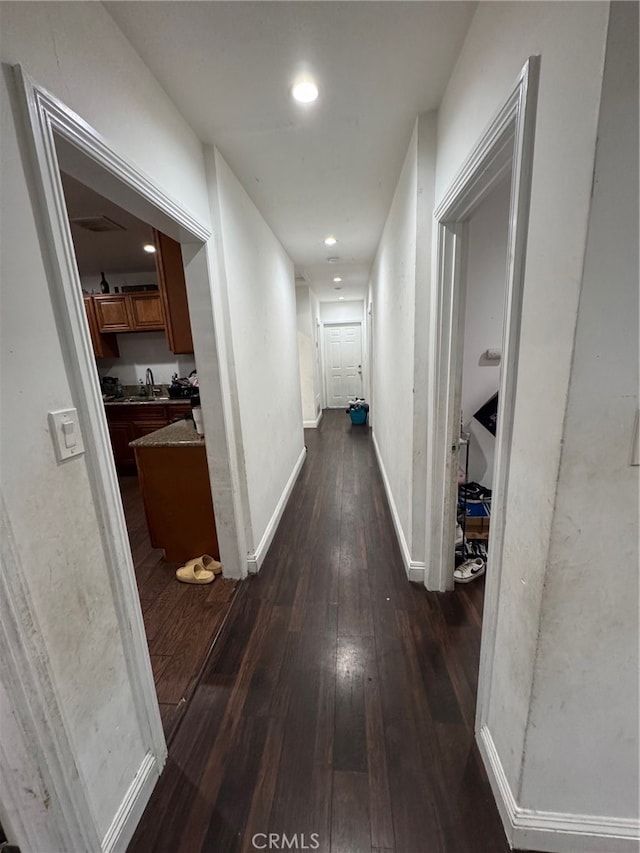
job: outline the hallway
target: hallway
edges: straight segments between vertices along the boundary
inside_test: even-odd
[[[446,596],[433,594],[406,580],[368,428],[351,426],[343,410],[326,411],[318,430],[305,430],[308,456],[261,572],[241,585],[229,617],[171,744],[169,760],[129,848],[130,853],[157,851],[226,853],[264,849],[289,849],[281,838],[268,848],[268,833],[297,835],[295,849],[314,849],[334,853],[495,853],[509,850],[473,736],[484,578]]]

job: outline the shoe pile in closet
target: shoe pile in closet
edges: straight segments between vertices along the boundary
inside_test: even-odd
[[[454,579],[456,583],[468,583],[483,575],[486,569],[487,553],[486,540],[474,538],[471,534],[464,536],[465,521],[469,514],[469,505],[482,505],[487,515],[490,515],[491,490],[475,482],[458,484],[458,516],[455,541],[456,545]]]

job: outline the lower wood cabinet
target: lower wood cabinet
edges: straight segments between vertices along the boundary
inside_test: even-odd
[[[203,444],[199,446],[174,446],[170,447],[136,446],[135,453],[140,485],[152,547],[164,549],[166,561],[181,563],[202,554],[209,554],[218,560],[219,551],[209,472],[207,464],[205,448]]]
[[[131,403],[127,404],[112,404],[105,407],[107,420],[116,467],[121,473],[134,473],[136,468],[134,450],[129,447],[129,443],[134,440],[164,427],[177,418],[182,417],[189,412],[191,408],[190,403],[163,404],[159,403]]]

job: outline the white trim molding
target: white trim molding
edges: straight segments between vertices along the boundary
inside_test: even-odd
[[[479,731],[478,744],[510,846],[516,850],[535,850],[541,853],[637,853],[640,839],[640,821],[635,819],[533,810],[519,806],[513,794],[489,729],[485,724]]]
[[[103,841],[109,850],[123,850],[166,760],[167,750],[160,716],[117,477],[84,306],[60,173],[61,157],[85,175],[87,184],[106,195],[120,192],[134,212],[147,211],[146,219],[187,244],[202,248],[212,231],[130,162],[119,156],[111,146],[75,112],[31,80],[19,65],[13,68],[18,98],[24,119],[24,143],[31,160],[30,188],[34,196],[34,211],[49,274],[52,304],[63,347],[64,360],[85,443],[86,459],[98,522],[138,726],[147,756]],[[20,725],[29,733],[29,719],[49,721],[43,728],[40,747],[34,739],[33,759],[40,779],[52,779],[58,808],[51,808],[49,831],[64,839],[64,850],[100,850],[101,844],[86,795],[87,787],[75,763],[61,710],[56,703],[56,684],[45,666],[22,670],[21,692],[39,705],[21,703],[16,712]],[[28,589],[28,581],[18,561],[11,575],[15,614],[16,648],[28,647],[38,633],[32,626],[27,607],[19,601],[18,591]],[[34,653],[34,659],[46,660],[45,652]],[[206,274],[201,286],[213,287]]]
[[[247,566],[249,574],[256,574],[260,570],[268,551],[293,489],[306,458],[306,447],[303,448],[289,477],[274,511],[259,544],[254,552],[250,552],[247,557]]]
[[[303,420],[303,428],[317,428],[321,422],[323,414],[323,410],[321,408],[315,420]]]
[[[140,820],[160,774],[160,769],[154,755],[150,751],[145,757],[130,786],[102,842],[102,853],[125,853],[128,845]]]
[[[541,57],[530,56],[509,95],[465,161],[434,213],[437,223],[437,272],[431,307],[427,487],[427,534],[425,548],[428,569],[427,588],[436,591],[452,590],[460,419],[467,227],[470,216],[497,185],[510,173],[510,205],[504,323],[491,535],[484,606],[475,729],[482,731],[487,722],[495,650],[502,571],[502,560],[517,376],[537,104]]]
[[[372,437],[376,458],[383,483],[391,515],[407,578],[411,582],[424,583],[426,567],[424,562],[412,560],[409,547],[406,539],[385,467],[382,459],[375,433],[372,429]]]
[[[98,850],[99,843],[93,811],[85,794],[86,786],[75,756],[67,722],[58,698],[54,676],[36,616],[32,609],[24,569],[19,558],[4,498],[0,497],[0,675],[3,698],[2,718],[4,735],[11,738],[11,744],[0,740],[0,789],[3,793],[3,805],[11,825],[4,828],[14,834],[14,842],[27,849]],[[20,768],[34,766],[38,786],[29,778],[29,788],[19,782]],[[16,731],[9,719],[9,715],[15,719]],[[24,798],[25,791],[32,795]]]

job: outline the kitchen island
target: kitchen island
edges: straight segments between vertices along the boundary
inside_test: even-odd
[[[135,458],[151,543],[155,547],[164,549],[167,561],[181,563],[204,553],[219,559],[219,553],[209,474],[206,457],[204,438],[199,436],[191,419],[184,419],[158,429],[130,442]]]

